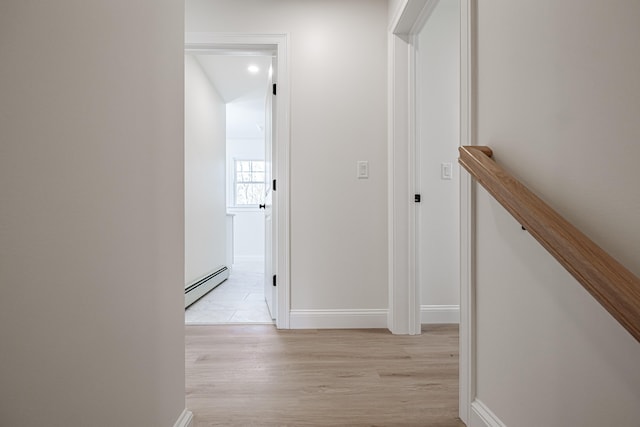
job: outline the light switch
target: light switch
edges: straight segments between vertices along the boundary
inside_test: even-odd
[[[453,172],[452,171],[453,168],[452,163],[448,162],[444,163],[441,163],[441,179],[446,180],[451,180]]]
[[[369,176],[369,166],[368,161],[357,161],[357,178],[360,179],[367,179]]]

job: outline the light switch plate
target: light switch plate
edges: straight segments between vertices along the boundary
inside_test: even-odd
[[[357,178],[360,179],[367,179],[369,176],[369,166],[368,161],[357,161]]]
[[[441,163],[441,179],[446,180],[450,180],[452,179],[453,171],[453,167],[452,163],[448,162],[444,162],[446,163]]]

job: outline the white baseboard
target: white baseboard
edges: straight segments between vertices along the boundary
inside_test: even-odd
[[[356,329],[379,328],[387,328],[387,309],[365,309],[343,310],[330,309],[326,310],[290,310],[290,329]]]
[[[185,408],[176,422],[175,421],[174,427],[190,427],[192,423],[193,419],[193,413]]]
[[[459,305],[421,305],[421,324],[460,324],[460,310]]]
[[[469,427],[507,427],[481,400],[475,399],[471,406],[471,411]]]

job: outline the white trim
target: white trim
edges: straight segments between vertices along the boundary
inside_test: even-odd
[[[419,334],[421,329],[419,288],[416,275],[417,255],[416,241],[417,221],[414,202],[416,169],[414,164],[416,145],[415,125],[416,105],[415,99],[416,85],[415,76],[416,36],[437,4],[439,0],[407,0],[396,12],[390,28],[389,41],[389,112],[388,173],[389,261],[389,311],[388,328],[395,334]]]
[[[291,329],[341,329],[386,328],[387,324],[387,309],[357,309],[349,310],[331,309],[323,310],[303,309],[301,310],[291,310],[290,323]]]
[[[280,53],[278,50],[278,44],[282,41],[282,37],[288,37],[287,33],[277,34],[256,33],[254,34],[243,33],[203,32],[185,32],[185,51],[194,52],[220,54],[224,51],[226,51],[233,55],[238,55],[241,51],[248,55],[262,55],[275,52]]]
[[[429,3],[432,3],[434,7],[438,0],[409,0],[404,2],[402,7],[400,13],[396,13],[391,30],[394,34],[404,36],[414,34],[416,33],[416,24],[421,16],[424,16],[425,9],[429,9]]]
[[[190,427],[192,423],[193,419],[193,413],[185,408],[175,423],[173,427]]]
[[[459,416],[464,423],[469,424],[471,405],[476,396],[475,376],[476,372],[475,321],[475,188],[470,175],[460,169],[460,297],[459,358]],[[475,0],[460,0],[460,76],[461,80],[460,95],[460,145],[475,145],[475,116],[476,103],[475,84],[476,69],[475,56]]]
[[[278,74],[278,93],[276,97],[277,107],[277,141],[275,171],[273,178],[277,179],[276,197],[277,201],[277,214],[276,218],[278,234],[277,239],[278,255],[277,259],[278,293],[276,324],[277,328],[284,329],[290,328],[290,295],[291,291],[290,276],[290,132],[290,65],[289,61],[290,55],[290,36],[286,34],[281,37],[278,46],[278,62],[277,66]]]
[[[417,288],[408,285],[414,260],[407,262],[415,248],[410,227],[415,226],[414,219],[409,213],[409,202],[406,196],[411,195],[410,180],[404,173],[412,163],[409,157],[411,140],[410,127],[416,111],[410,96],[415,87],[410,69],[413,65],[412,51],[415,40],[411,35],[420,29],[437,3],[437,0],[407,0],[396,10],[390,26],[389,45],[389,131],[388,162],[389,178],[388,186],[389,246],[389,304],[388,327],[394,333],[409,333],[417,327],[410,311],[419,299]],[[468,424],[472,402],[475,398],[475,314],[474,275],[474,185],[469,176],[461,171],[460,182],[460,275],[461,279],[460,298],[460,378],[459,417]],[[475,71],[474,32],[476,0],[460,0],[460,80],[460,145],[475,145],[475,95],[474,91]]]
[[[421,324],[458,324],[460,321],[460,307],[457,305],[421,305],[420,310]]]
[[[277,119],[276,126],[277,139],[273,164],[273,178],[277,180],[277,190],[275,195],[274,212],[277,233],[275,237],[277,264],[276,273],[278,277],[276,325],[281,329],[288,329],[290,325],[290,187],[289,179],[290,163],[290,50],[290,37],[289,33],[271,34],[250,34],[195,32],[186,32],[185,37],[185,51],[193,53],[204,53],[211,52],[219,54],[221,50],[261,52],[273,52],[277,53],[278,87],[278,93],[275,98]]]
[[[234,215],[240,213],[253,213],[262,212],[262,209],[255,205],[251,206],[244,206],[240,205],[242,206],[227,206],[227,214],[230,215]]]
[[[476,398],[471,405],[471,421],[468,425],[471,427],[508,427],[481,401]]]
[[[408,92],[409,80],[409,44],[401,37],[389,34],[389,51],[391,68],[389,73],[390,101],[389,116],[388,187],[389,245],[388,250],[389,268],[389,308],[388,329],[395,334],[409,334],[411,319],[410,307],[415,306],[415,298],[409,295],[408,287],[410,270],[409,265],[410,255],[409,234],[408,230],[409,212],[413,207],[409,191],[409,176],[407,172],[407,165],[409,161],[409,97]]]
[[[388,125],[387,130],[387,169],[388,173],[387,188],[387,215],[388,219],[387,223],[388,237],[387,245],[388,267],[388,313],[387,326],[390,331],[394,332],[395,321],[394,317],[395,298],[394,294],[395,284],[395,221],[394,194],[394,180],[393,176],[394,172],[394,122],[395,114],[394,110],[395,104],[395,90],[394,86],[395,76],[395,36],[389,31],[387,45],[388,56],[387,63],[388,61],[387,97],[389,105],[387,109],[387,121]],[[400,7],[396,12],[397,17],[399,18],[401,9]]]
[[[392,12],[392,18],[390,19],[389,28],[388,28],[391,33],[395,32],[400,26],[400,22],[402,15],[405,11],[407,7],[409,0],[403,0],[403,2],[397,6],[396,10]]]
[[[417,50],[418,34],[412,33],[409,37],[409,51],[408,60],[409,64],[408,83],[408,155],[406,171],[408,175],[409,190],[408,223],[408,280],[407,288],[408,298],[408,333],[412,335],[421,334],[421,314],[420,299],[419,252],[419,216],[418,206],[410,196],[419,193],[420,173],[419,164],[420,148],[418,143],[419,139],[418,118],[418,90],[417,69],[418,52]],[[423,10],[433,1],[429,0],[423,5]],[[414,25],[412,31],[418,28]],[[422,12],[417,16],[423,16]]]
[[[426,23],[438,4],[440,0],[422,0],[422,5],[416,18],[414,18],[412,28],[411,26],[410,34],[414,35],[417,38],[418,33],[422,30]]]

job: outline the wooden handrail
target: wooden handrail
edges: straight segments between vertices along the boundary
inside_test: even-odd
[[[511,175],[503,169],[491,158],[493,154],[489,147],[473,146],[459,147],[459,163],[576,279],[636,340],[640,342],[640,279],[602,249]]]

